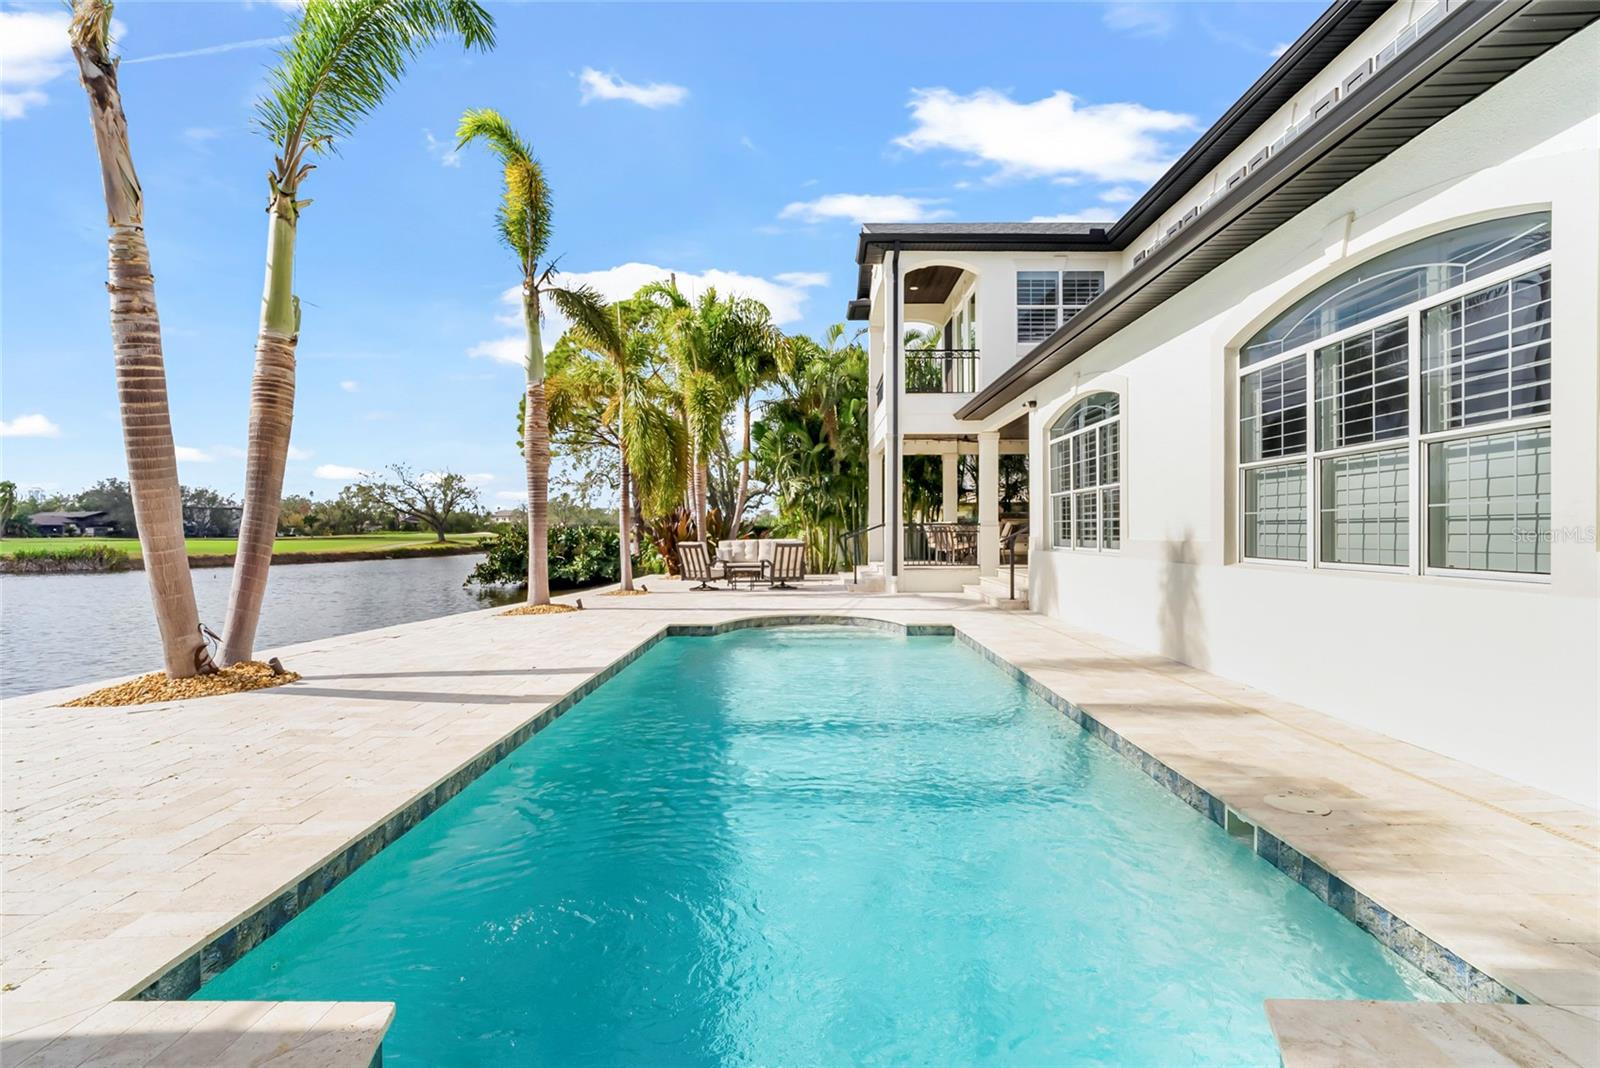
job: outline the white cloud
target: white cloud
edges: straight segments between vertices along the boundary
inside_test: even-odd
[[[1141,193],[1140,189],[1128,186],[1118,186],[1101,192],[1098,197],[1103,203],[1112,204],[1128,203],[1136,199]]]
[[[0,437],[13,437],[56,438],[61,436],[60,428],[42,413],[23,414],[11,420],[0,420]]]
[[[468,350],[468,356],[474,358],[484,358],[499,362],[520,366],[524,366],[527,344],[524,337],[507,337],[478,343]],[[517,298],[520,299],[520,289]]]
[[[924,221],[949,215],[949,211],[933,208],[941,201],[895,194],[885,195],[835,193],[825,195],[809,201],[797,201],[784,206],[778,217],[814,223],[832,219],[846,219],[856,223],[898,223]]]
[[[358,382],[354,380],[343,380],[339,383],[340,389],[351,394],[359,391],[360,387]]]
[[[467,474],[463,476],[468,482],[475,483],[485,483],[495,481],[495,475],[488,473],[478,473],[476,474]]]
[[[516,502],[524,502],[526,499],[526,491],[514,491],[506,490],[504,491],[497,491],[494,495],[497,500]]]
[[[579,77],[582,103],[586,104],[593,100],[624,100],[652,109],[674,106],[682,103],[689,95],[688,88],[668,83],[652,83],[645,85],[631,83],[612,74],[603,73],[591,68],[584,68]]]
[[[334,464],[321,464],[314,469],[313,475],[320,479],[346,481],[346,482],[366,477],[370,473],[365,470],[349,466]]]
[[[631,262],[603,270],[561,273],[556,281],[563,286],[590,285],[607,301],[631,298],[644,284],[666,281],[675,275],[680,290],[692,297],[711,287],[722,297],[739,296],[756,299],[768,308],[776,325],[785,325],[801,320],[811,289],[827,285],[830,277],[824,272],[785,272],[770,278],[714,269],[698,273],[640,262]],[[525,359],[526,339],[521,333],[480,342],[468,349],[468,357],[482,358],[522,367]],[[544,338],[547,349],[566,330],[566,321],[546,302]],[[520,310],[516,316],[495,316],[500,323],[520,323],[521,286],[505,289],[500,298],[502,305]]]
[[[2,10],[0,14],[0,119],[22,119],[31,108],[44,104],[48,98],[42,87],[70,69],[71,62],[67,30],[70,15],[63,12]]]
[[[443,167],[460,168],[461,162],[459,154],[449,142],[439,140],[432,134],[431,130],[424,129],[425,149],[430,156],[437,158]]]
[[[298,448],[290,444],[287,451],[287,459],[295,461],[303,461],[311,459],[314,455],[312,450]]]
[[[1164,37],[1173,30],[1177,21],[1176,5],[1169,3],[1158,3],[1151,0],[1114,0],[1107,4],[1102,15],[1102,22],[1107,28],[1137,37]]]
[[[177,460],[181,462],[198,463],[208,463],[214,461],[214,455],[196,447],[177,445],[175,451]]]
[[[1019,102],[995,89],[981,89],[965,97],[944,88],[914,89],[909,106],[915,127],[894,142],[914,152],[944,149],[967,155],[972,163],[989,163],[997,166],[997,177],[1049,177],[1068,180],[1087,177],[1106,182],[1150,182],[1160,175],[1170,163],[1170,151],[1160,135],[1189,130],[1196,124],[1192,116],[1148,108],[1138,103],[1086,104],[1062,89],[1034,102]]]
[[[157,54],[122,60],[125,65],[211,55],[241,50],[266,47],[284,43],[292,39],[287,35],[252,39],[218,44],[185,50]]]
[[[1269,55],[1275,59],[1283,55],[1291,46],[1292,42],[1282,42],[1272,46],[1269,51]]]
[[[192,145],[201,146],[222,137],[225,131],[219,128],[211,127],[187,127],[182,132],[182,137],[184,141]]]

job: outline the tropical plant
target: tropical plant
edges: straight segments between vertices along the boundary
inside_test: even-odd
[[[735,352],[748,325],[749,314],[739,299],[723,301],[710,286],[694,299],[684,294],[673,280],[647,286],[640,292],[658,304],[674,364],[679,406],[690,443],[690,500],[695,530],[700,540],[714,540],[713,528],[707,525],[711,458],[723,441],[724,424],[737,396],[733,366]]]
[[[619,574],[619,538],[617,529],[609,525],[577,524],[554,524],[549,528],[550,580],[555,588],[578,588],[616,581]],[[501,527],[487,549],[485,559],[476,565],[463,584],[488,585],[513,585],[523,581],[527,569],[528,534],[526,525],[518,523]]]
[[[175,679],[215,670],[200,625],[184,539],[182,502],[166,384],[163,351],[151,263],[145,235],[143,193],[132,159],[118,79],[118,65],[109,52],[112,5],[108,0],[77,0],[69,26],[70,43],[87,96],[109,223],[109,292],[115,375],[135,517],[167,674]]]
[[[746,299],[735,304],[736,329],[732,332],[729,368],[733,385],[738,394],[741,408],[741,443],[738,455],[739,471],[738,486],[727,531],[727,537],[735,537],[741,527],[751,494],[752,434],[752,406],[756,391],[770,384],[779,372],[780,364],[787,359],[789,340],[771,321],[769,310],[760,302]]]
[[[617,456],[619,563],[622,589],[632,590],[632,542],[635,529],[642,530],[642,510],[658,512],[669,508],[683,494],[686,439],[671,403],[670,393],[658,372],[658,338],[648,329],[655,307],[646,300],[637,299],[596,307],[576,320],[552,353],[548,390],[551,426],[557,441],[586,449],[615,449]]]
[[[773,485],[778,509],[776,533],[805,539],[808,549],[808,568],[818,571],[836,570],[843,564],[839,536],[865,524],[867,497],[867,353],[853,340],[845,342],[843,325],[831,326],[821,343],[809,338],[794,338],[785,350],[776,384],[780,393],[767,404],[752,433],[756,472]]]
[[[500,240],[515,256],[521,273],[522,307],[527,346],[525,354],[525,427],[523,442],[532,551],[528,555],[528,603],[536,605],[549,602],[548,547],[548,498],[550,455],[549,417],[545,387],[546,361],[541,332],[543,298],[548,298],[571,320],[594,319],[599,313],[600,298],[588,287],[566,288],[555,285],[556,265],[545,261],[551,236],[552,197],[542,167],[529,145],[498,112],[488,108],[465,111],[458,127],[458,148],[482,141],[503,166],[504,190],[495,221]]]
[[[300,199],[301,186],[314,166],[309,157],[332,153],[384,99],[402,77],[410,61],[442,37],[459,37],[466,48],[489,49],[494,42],[494,20],[476,0],[307,0],[269,78],[269,88],[257,104],[258,125],[273,142],[277,153],[268,176],[268,238],[264,287],[251,392],[244,500],[222,655],[227,664],[250,658],[266,588],[292,426],[295,385],[295,355],[300,329],[300,304],[292,285],[299,215],[311,201]]]
[[[10,480],[0,480],[0,535],[9,527],[14,517],[17,513],[17,486],[15,482]]]

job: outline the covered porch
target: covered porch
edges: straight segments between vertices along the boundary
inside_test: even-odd
[[[905,592],[953,592],[978,584],[983,577],[1005,575],[1008,587],[1012,569],[1017,572],[1018,597],[1026,597],[1029,530],[1028,448],[1025,417],[996,430],[965,434],[906,434],[893,450],[887,440],[874,446],[869,466],[869,533],[862,562],[869,577],[883,579],[883,589]]]

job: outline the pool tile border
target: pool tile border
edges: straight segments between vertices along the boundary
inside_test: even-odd
[[[952,624],[905,623],[862,616],[817,613],[809,614],[763,614],[704,624],[668,623],[329,858],[300,880],[240,919],[128,997],[137,1000],[183,1000],[273,934],[401,836],[598,688],[667,637],[710,637],[736,630],[820,625],[857,627],[910,636],[950,636],[968,646],[1195,810],[1227,831],[1230,811],[1222,801]],[[1525,1000],[1257,824],[1252,826],[1251,850],[1466,1003],[1521,1003]]]

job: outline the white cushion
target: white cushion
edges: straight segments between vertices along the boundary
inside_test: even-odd
[[[757,559],[761,561],[769,562],[773,560],[773,550],[774,542],[770,539],[760,539],[757,543]]]
[[[721,560],[736,562],[747,562],[755,559],[756,544],[748,539],[727,539],[720,543],[718,549],[718,556]]]

